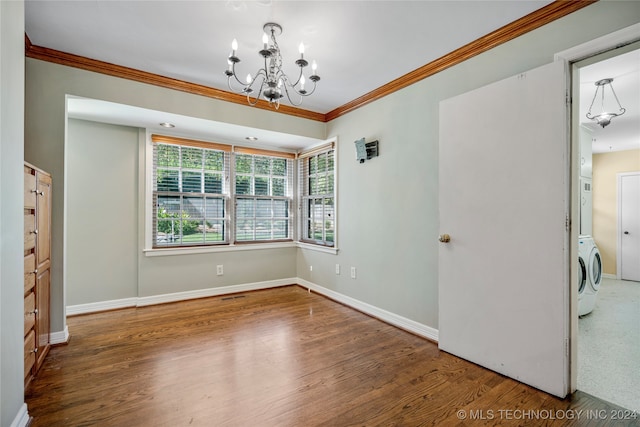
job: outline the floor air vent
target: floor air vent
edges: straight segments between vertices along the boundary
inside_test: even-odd
[[[222,299],[223,301],[230,300],[245,298],[247,296],[243,295],[236,295],[238,296],[233,296],[223,297]]]

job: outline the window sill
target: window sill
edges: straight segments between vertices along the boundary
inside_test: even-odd
[[[337,255],[338,251],[338,248],[312,244],[303,242],[295,242],[297,247],[302,249],[306,249],[319,252],[327,253],[335,255]]]
[[[144,249],[143,252],[146,257],[184,255],[208,253],[241,251],[273,249],[297,247],[296,242],[292,242],[265,243],[229,245],[225,245],[198,247],[186,247],[182,248],[178,247],[153,249]]]

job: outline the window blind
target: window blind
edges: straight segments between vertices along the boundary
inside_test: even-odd
[[[301,215],[301,235],[300,240],[310,243],[331,247],[335,245],[335,215],[336,209],[335,186],[335,144],[332,142],[301,153],[298,158],[298,187]]]
[[[229,242],[229,194],[230,158],[231,146],[152,134],[153,150],[153,213],[152,226],[154,247],[190,246],[224,244]]]
[[[235,228],[234,232],[235,242],[242,243],[249,242],[291,240],[293,236],[293,217],[291,208],[293,200],[293,175],[295,154],[291,153],[257,149],[244,147],[234,147],[234,170],[233,191],[235,202]]]

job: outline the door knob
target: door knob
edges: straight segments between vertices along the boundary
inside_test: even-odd
[[[448,243],[451,239],[449,234],[441,234],[438,239],[440,243]]]
[[[630,233],[628,231],[624,231],[625,236],[626,235],[629,235]]]

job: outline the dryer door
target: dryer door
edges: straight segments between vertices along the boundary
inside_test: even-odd
[[[588,274],[586,270],[585,263],[582,257],[579,257],[578,281],[578,291],[581,296],[584,291],[586,284],[587,278],[587,274]]]
[[[594,291],[598,291],[601,283],[602,277],[602,264],[600,254],[598,249],[595,246],[591,251],[589,259],[589,279]]]

